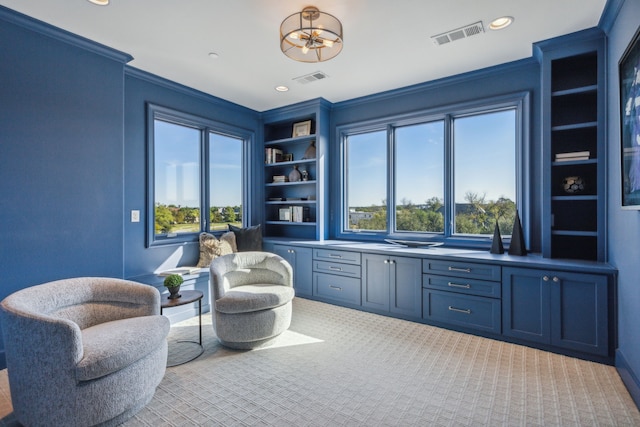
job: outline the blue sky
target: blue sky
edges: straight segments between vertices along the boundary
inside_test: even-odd
[[[172,204],[183,206],[199,207],[200,179],[200,130],[156,120],[155,125],[155,151],[154,155],[155,171],[155,203]],[[210,138],[211,147],[210,152],[211,159],[209,172],[211,181],[210,200],[211,206],[232,206],[241,205],[242,199],[242,176],[241,172],[242,158],[242,141],[238,139],[211,133]]]
[[[455,202],[465,202],[465,192],[474,192],[481,196],[486,193],[486,200],[494,200],[505,195],[515,201],[515,109],[492,113],[458,118],[454,120],[455,155]],[[397,154],[397,171],[396,200],[408,199],[415,204],[421,204],[431,197],[443,198],[444,174],[444,122],[439,121],[429,123],[396,128]],[[379,205],[386,197],[387,150],[386,145],[386,131],[349,136],[349,206],[362,206]]]

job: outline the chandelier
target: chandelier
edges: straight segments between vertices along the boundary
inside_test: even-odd
[[[319,11],[316,7],[310,6],[305,8],[300,12],[294,13],[285,19],[280,26],[280,46],[283,53],[290,58],[302,62],[322,62],[333,58],[339,54],[342,49],[343,32],[341,22],[332,15]]]

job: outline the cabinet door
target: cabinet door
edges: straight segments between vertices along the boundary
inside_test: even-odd
[[[362,306],[377,309],[388,312],[390,304],[390,294],[389,257],[382,255],[363,254],[362,259]]]
[[[312,248],[283,245],[274,245],[273,252],[281,256],[291,264],[293,271],[293,281],[294,287],[298,296],[311,296],[313,283],[312,272]]]
[[[550,343],[550,289],[547,283],[543,281],[542,277],[549,274],[539,270],[516,268],[503,268],[502,299],[502,308],[503,330],[504,335],[536,342],[545,343]]]
[[[504,335],[552,345],[558,347],[598,355],[607,356],[609,352],[608,291],[608,280],[606,276],[519,268],[503,268],[503,331]]]
[[[420,259],[400,257],[389,257],[390,279],[390,310],[392,313],[401,314],[414,317],[420,317],[422,304],[422,286],[421,282],[422,274],[422,265]]]
[[[551,292],[551,343],[559,347],[606,356],[608,352],[608,293],[607,278],[603,276],[584,274],[555,272],[547,277]]]

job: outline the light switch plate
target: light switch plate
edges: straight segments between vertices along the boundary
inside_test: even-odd
[[[131,213],[131,222],[140,222],[140,211],[138,210],[132,210]]]

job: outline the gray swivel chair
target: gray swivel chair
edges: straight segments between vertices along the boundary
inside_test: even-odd
[[[160,294],[155,287],[113,278],[75,278],[51,282],[19,290],[0,302],[0,312],[12,404],[16,419],[25,426],[105,426],[118,425],[136,413],[150,401],[165,372],[167,357],[167,337],[170,325],[167,318],[160,315]]]
[[[291,267],[287,261],[275,254],[267,252],[239,252],[215,258],[210,265],[210,281],[212,301],[214,312],[212,317],[214,330],[220,342],[227,347],[238,349],[250,349],[265,345],[289,328],[291,322],[292,304],[294,293]]]

